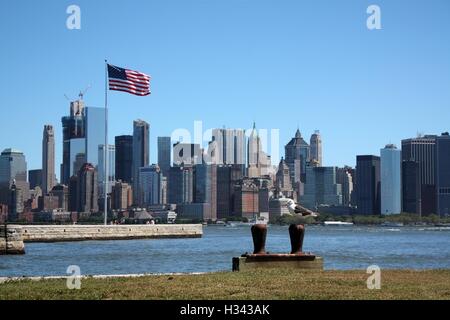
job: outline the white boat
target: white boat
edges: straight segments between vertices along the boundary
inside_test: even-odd
[[[350,226],[355,224],[351,222],[334,221],[325,221],[323,224],[326,226]]]

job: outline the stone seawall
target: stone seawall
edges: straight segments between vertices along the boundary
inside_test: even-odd
[[[20,230],[16,228],[12,228],[8,226],[6,231],[3,224],[0,228],[0,255],[7,254],[24,254],[25,252],[24,243],[21,234]]]
[[[203,234],[203,230],[202,225],[198,224],[194,225],[169,224],[167,225],[110,225],[106,226],[100,225],[8,225],[6,236],[4,226],[0,226],[0,254],[14,254],[25,253],[24,246],[24,242],[62,242],[75,241],[98,240],[119,240],[142,239],[177,238],[200,238]]]
[[[170,224],[166,225],[110,225],[106,226],[100,225],[61,225],[55,226],[49,225],[41,226],[37,225],[17,226],[20,228],[22,237],[24,242],[55,242],[72,241],[95,240],[115,240],[138,239],[165,238],[197,238],[202,237],[203,232],[202,225],[185,225]]]

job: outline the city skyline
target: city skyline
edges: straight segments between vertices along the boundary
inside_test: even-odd
[[[101,1],[96,2],[78,1],[82,12],[81,30],[69,30],[65,27],[66,5],[54,6],[46,3],[31,5],[25,1],[15,1],[1,17],[2,29],[15,29],[17,33],[5,35],[5,51],[0,52],[10,77],[2,80],[2,101],[11,111],[1,129],[1,150],[12,147],[24,151],[30,169],[40,168],[41,158],[39,133],[45,124],[54,125],[56,175],[62,162],[60,117],[65,114],[68,102],[64,94],[73,100],[78,91],[92,86],[85,94],[86,106],[103,107],[104,59],[121,66],[139,69],[152,75],[152,96],[145,98],[131,97],[118,93],[110,94],[110,144],[113,137],[132,133],[132,120],[142,119],[150,123],[150,163],[157,163],[157,136],[169,136],[175,128],[188,128],[192,133],[194,120],[202,120],[206,128],[250,128],[254,120],[259,128],[280,129],[280,157],[284,146],[298,127],[305,138],[320,128],[323,141],[324,166],[354,166],[356,154],[376,154],[381,147],[389,143],[400,145],[401,140],[422,133],[438,134],[449,130],[445,119],[449,118],[450,84],[450,44],[441,40],[442,31],[450,29],[448,2],[435,0],[432,5],[425,1],[406,2],[378,1],[383,17],[383,30],[370,31],[365,26],[367,2],[363,1],[342,4],[328,3],[325,11],[318,3],[289,1],[279,7],[263,0],[256,5],[236,2],[187,4],[180,1],[175,7],[162,3],[135,2],[137,6],[118,8]],[[130,28],[148,31],[148,40],[141,41],[141,34],[127,35],[142,46],[141,51],[131,53],[127,48],[112,47],[111,30],[115,30],[121,37],[120,24],[105,17],[105,12],[113,16],[120,15]],[[29,74],[26,96],[15,84],[24,73]],[[74,44],[78,47],[91,47],[95,41],[95,51],[73,50]],[[26,120],[26,130],[16,130]],[[402,23],[407,11],[410,23]],[[273,158],[272,163],[277,164],[279,159]]]

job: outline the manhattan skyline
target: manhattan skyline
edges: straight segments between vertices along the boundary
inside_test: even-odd
[[[450,91],[450,44],[442,40],[441,35],[450,30],[450,3],[438,0],[406,2],[375,1],[382,11],[382,29],[369,31],[366,27],[368,1],[353,1],[343,4],[288,1],[277,6],[271,1],[240,3],[236,1],[214,3],[205,1],[164,3],[136,1],[121,7],[102,1],[77,1],[82,13],[81,30],[68,30],[65,26],[67,2],[63,1],[59,4],[18,1],[8,5],[8,10],[2,10],[0,25],[6,49],[0,53],[8,77],[2,77],[3,122],[0,131],[0,149],[13,148],[24,151],[29,169],[41,168],[42,127],[47,124],[54,126],[56,175],[59,179],[59,165],[62,161],[62,138],[61,117],[68,113],[69,104],[64,95],[75,101],[79,91],[91,86],[85,95],[86,106],[104,107],[104,58],[114,64],[144,71],[152,76],[152,95],[144,98],[109,92],[109,143],[113,144],[115,136],[133,134],[133,120],[142,119],[150,123],[150,163],[157,163],[157,136],[170,136],[174,129],[186,128],[193,134],[194,121],[202,120],[204,129],[225,127],[249,129],[255,120],[258,128],[280,129],[280,157],[284,154],[284,146],[294,135],[298,126],[306,141],[317,128],[322,134],[324,166],[355,166],[355,156],[359,154],[379,154],[379,150],[390,143],[400,146],[400,140],[421,134],[439,134],[448,130]],[[127,44],[134,44],[139,50],[131,50]],[[272,159],[272,164],[277,165],[280,159]],[[127,30],[140,30],[131,35]]]

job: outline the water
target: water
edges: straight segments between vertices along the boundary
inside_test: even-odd
[[[204,237],[199,239],[179,239],[71,242],[63,243],[26,243],[26,255],[18,256],[0,256],[0,276],[32,276],[65,275],[68,265],[78,265],[81,269],[82,274],[127,274],[150,273],[205,272],[224,270],[231,270],[231,258],[253,250],[249,226],[242,225],[234,227],[214,226],[204,227]],[[358,226],[338,227],[308,226],[303,249],[324,257],[325,269],[365,269],[370,265],[376,264],[383,269],[425,269],[450,268],[450,228],[410,227],[391,228]],[[266,246],[267,251],[275,253],[289,252],[290,246],[287,226],[270,226]]]

